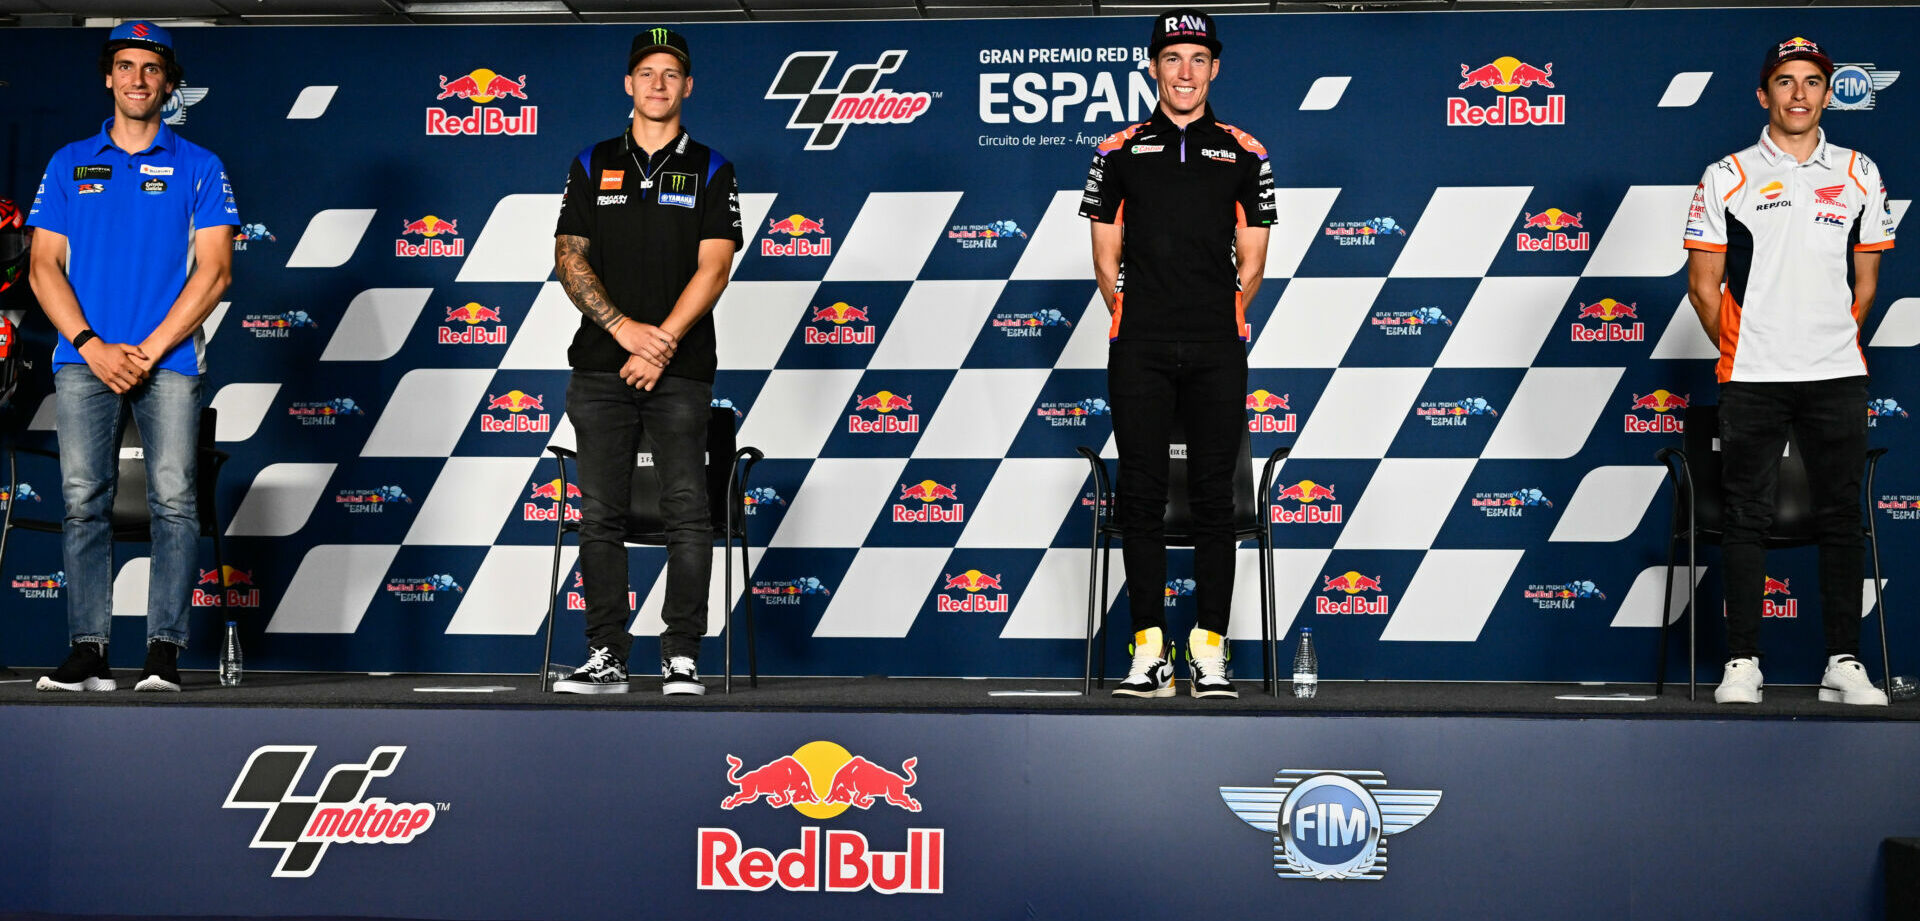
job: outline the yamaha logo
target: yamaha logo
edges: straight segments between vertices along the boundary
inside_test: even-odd
[[[831,150],[838,146],[849,124],[902,124],[914,121],[930,106],[932,95],[926,92],[897,92],[877,86],[882,77],[899,69],[908,53],[904,50],[891,50],[883,53],[877,63],[849,67],[835,89],[824,86],[825,74],[838,52],[826,51],[795,52],[787,57],[764,98],[771,100],[798,99],[786,127],[811,131],[805,150]]]
[[[1282,878],[1331,880],[1383,878],[1387,870],[1387,836],[1405,832],[1425,819],[1436,809],[1442,794],[1439,790],[1388,789],[1384,775],[1376,771],[1344,771],[1288,769],[1277,772],[1272,787],[1220,787],[1220,792],[1228,808],[1253,828],[1273,834],[1274,870]]]

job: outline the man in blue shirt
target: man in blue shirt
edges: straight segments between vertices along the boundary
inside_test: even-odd
[[[108,691],[117,687],[105,657],[111,624],[112,509],[124,420],[130,408],[144,444],[152,525],[146,660],[137,691],[179,691],[178,652],[187,642],[188,605],[199,540],[195,484],[204,338],[200,328],[231,280],[231,237],[240,220],[223,164],[214,154],[179,137],[162,122],[161,112],[183,76],[169,33],[150,22],[128,22],[112,30],[99,63],[115,111],[97,135],[62,148],[52,156],[27,222],[34,230],[30,275],[33,292],[61,336],[54,353],[57,426],[66,510],[64,545],[72,651],[65,663],[37,684],[39,690]]]

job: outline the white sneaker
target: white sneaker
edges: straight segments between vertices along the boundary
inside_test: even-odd
[[[673,656],[662,662],[663,688],[663,695],[703,695],[706,689],[699,679],[695,661],[691,656]]]
[[[1151,628],[1136,633],[1131,647],[1132,659],[1128,676],[1111,692],[1114,697],[1157,698],[1171,697],[1176,693],[1173,684],[1173,667],[1159,628]]]
[[[1717,703],[1760,703],[1762,699],[1762,677],[1757,657],[1733,658],[1726,663],[1722,681],[1713,694]]]
[[[1848,704],[1884,706],[1888,705],[1888,698],[1885,692],[1871,682],[1863,664],[1850,654],[1830,658],[1821,683],[1819,698],[1822,702],[1836,702]]]
[[[1228,675],[1227,648],[1223,636],[1196,626],[1190,633],[1188,660],[1191,695],[1196,698],[1238,698]]]

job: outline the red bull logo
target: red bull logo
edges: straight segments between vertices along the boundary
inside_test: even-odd
[[[465,254],[464,239],[443,240],[439,237],[458,237],[457,221],[441,218],[430,214],[420,219],[404,222],[402,236],[395,243],[395,257],[459,257]],[[418,243],[408,241],[405,237],[410,235],[424,237],[423,241]]]
[[[537,135],[537,106],[524,105],[512,116],[499,108],[489,108],[489,104],[509,98],[528,100],[525,73],[514,79],[484,67],[450,80],[444,74],[439,77],[440,89],[434,101],[457,99],[473,104],[468,114],[461,116],[436,106],[426,109],[425,134],[431,136],[488,135]]]
[[[1335,500],[1334,487],[1303,479],[1297,483],[1276,488],[1270,508],[1270,522],[1276,524],[1337,524],[1343,521],[1344,507]],[[1297,507],[1290,509],[1281,504],[1282,500],[1300,503]],[[1325,499],[1329,504],[1324,508],[1316,504]]]
[[[776,854],[766,848],[746,848],[737,832],[726,828],[698,829],[698,885],[700,889],[762,891],[777,886],[788,891],[923,894],[943,892],[944,862],[944,829],[910,828],[903,851],[880,851],[859,831],[802,826],[799,846]],[[742,759],[729,753],[726,780],[735,790],[719,802],[722,809],[730,810],[761,802],[775,809],[789,808],[813,820],[833,819],[849,808],[865,810],[886,806],[918,814],[923,804],[908,791],[917,781],[917,757],[907,757],[896,771],[829,741],[814,741],[756,768],[746,769]]]
[[[1336,576],[1323,576],[1322,594],[1315,596],[1315,614],[1328,614],[1385,615],[1389,613],[1390,599],[1384,592],[1381,576],[1367,577],[1356,571],[1350,570]],[[1381,593],[1371,599],[1360,597],[1361,592]],[[1336,593],[1347,596],[1339,599],[1329,596]]]
[[[531,484],[528,500],[523,502],[523,520],[533,522],[556,522],[564,512],[566,522],[579,522],[583,516],[580,507],[570,500],[578,499],[582,495],[578,485],[555,478],[545,482],[535,482]],[[554,503],[550,506],[541,506],[541,501]],[[562,502],[562,494],[568,501]]]
[[[770,219],[768,228],[760,243],[760,255],[772,257],[795,256],[828,256],[832,255],[833,239],[827,236],[824,224],[820,221],[795,213],[784,218]],[[819,235],[815,240],[802,239],[808,235]],[[783,236],[787,238],[783,241],[777,239]]]
[[[1515,249],[1521,252],[1584,252],[1590,250],[1590,237],[1581,224],[1582,214],[1565,212],[1557,208],[1549,208],[1537,214],[1523,213],[1522,229],[1515,234]],[[1534,237],[1527,232],[1536,230],[1545,231],[1545,236]],[[1581,231],[1575,235],[1563,232],[1570,229]]]
[[[911,395],[896,394],[886,390],[880,390],[869,396],[856,395],[853,413],[848,414],[848,432],[856,434],[879,434],[918,433],[920,429],[920,417],[912,411]],[[863,418],[856,413],[867,411],[881,413],[880,417],[871,420]],[[891,415],[897,410],[904,412],[902,416]]]
[[[498,310],[475,302],[470,302],[462,306],[446,308],[446,319],[438,329],[437,342],[443,345],[505,345],[508,340],[508,330]],[[502,324],[489,328],[480,327],[484,323]],[[452,324],[461,324],[466,328],[457,328]]]
[[[1634,394],[1629,413],[1624,416],[1623,428],[1626,433],[1645,433],[1672,434],[1685,433],[1684,421],[1681,417],[1667,414],[1687,408],[1690,396],[1674,394],[1664,389],[1659,389],[1645,395]],[[1656,416],[1645,418],[1635,415],[1639,411],[1652,411]]]
[[[1289,394],[1276,394],[1264,389],[1258,389],[1246,395],[1246,407],[1252,414],[1248,421],[1248,431],[1254,433],[1278,434],[1293,433],[1297,431],[1297,415],[1291,412],[1279,413],[1275,410],[1289,410]]]
[[[1448,126],[1564,125],[1566,120],[1566,104],[1564,95],[1548,95],[1546,104],[1536,105],[1519,96],[1503,95],[1492,105],[1478,107],[1464,97],[1448,97],[1446,114]],[[1489,88],[1503,94],[1510,94],[1519,89],[1535,87],[1556,88],[1552,81],[1553,63],[1538,68],[1511,56],[1503,56],[1476,68],[1464,63],[1460,65],[1460,82],[1456,89]]]
[[[1761,618],[1798,619],[1798,599],[1788,597],[1781,600],[1775,600],[1772,595],[1790,596],[1789,580],[1780,580],[1766,575],[1763,585],[1763,597],[1761,603]]]
[[[543,396],[529,394],[516,389],[497,396],[489,394],[484,410],[479,417],[479,430],[485,433],[546,433],[551,431],[551,421],[542,404]],[[498,417],[491,414],[500,411],[508,413],[506,417]]]
[[[832,328],[824,330],[811,326],[803,327],[803,340],[808,345],[874,345],[877,340],[877,332],[864,308],[841,302],[836,302],[831,305],[813,308],[810,323],[816,324],[823,323],[831,324]],[[850,323],[866,324],[855,327]]]
[[[260,590],[251,587],[254,583],[252,572],[227,565],[218,568],[199,570],[198,581],[191,594],[190,602],[195,608],[258,608],[260,604]],[[200,586],[214,586],[211,591]]]
[[[892,520],[897,523],[960,523],[964,521],[965,506],[957,501],[957,486],[944,485],[930,479],[915,483],[901,485],[901,493],[892,508]],[[916,507],[901,504],[910,500],[917,500],[920,504]],[[938,505],[939,502],[952,502],[952,505]]]
[[[1570,325],[1570,340],[1576,342],[1642,342],[1645,338],[1645,324],[1637,318],[1637,304],[1623,304],[1611,298],[1603,298],[1593,303],[1580,305],[1574,321]],[[1581,321],[1600,320],[1598,327],[1589,326]],[[1631,324],[1619,322],[1623,320],[1633,320]]]
[[[936,611],[942,613],[1007,613],[1010,609],[1010,596],[1002,591],[1001,574],[990,575],[976,569],[970,569],[961,573],[945,575],[941,594],[936,595]],[[957,596],[945,593],[961,590],[967,594]],[[995,591],[992,595],[978,594],[989,590]]]

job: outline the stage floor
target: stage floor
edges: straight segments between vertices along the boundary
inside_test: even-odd
[[[664,708],[746,711],[959,712],[991,711],[1162,714],[1181,712],[1243,716],[1304,714],[1706,718],[1711,719],[1813,719],[1920,721],[1920,701],[1873,708],[1821,703],[1813,686],[1767,687],[1762,705],[1715,705],[1710,684],[1701,684],[1699,701],[1687,701],[1685,685],[1669,685],[1661,698],[1635,700],[1654,693],[1651,684],[1464,683],[1460,682],[1325,682],[1312,700],[1266,696],[1258,681],[1238,681],[1241,698],[1197,700],[1187,696],[1183,680],[1177,696],[1153,701],[1110,697],[1110,688],[1082,697],[1078,679],[762,678],[756,690],[737,675],[733,694],[721,694],[719,676],[706,676],[709,693],[703,697],[660,695],[658,677],[635,677],[629,693],[593,695],[540,693],[537,678],[526,675],[390,675],[248,672],[241,687],[221,688],[212,672],[186,672],[182,694],[132,692],[137,670],[116,671],[122,690],[109,693],[36,692],[32,682],[41,672],[23,671],[29,678],[0,682],[0,706],[121,706],[524,709],[531,708],[643,709]]]

